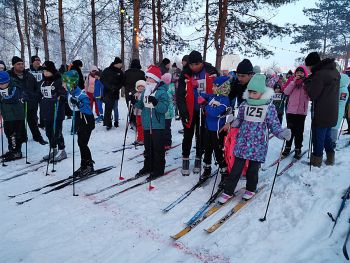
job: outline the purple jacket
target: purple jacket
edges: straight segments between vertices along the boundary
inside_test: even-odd
[[[289,96],[288,104],[286,112],[292,114],[307,115],[309,100],[308,93],[307,95],[306,89],[303,83],[302,83],[300,88],[296,88],[296,80],[294,79],[295,80],[291,81],[284,91],[285,95]]]
[[[234,151],[234,156],[241,158],[261,162],[265,162],[265,160],[268,148],[268,141],[269,129],[276,137],[282,130],[275,107],[270,100],[267,104],[259,106],[252,106],[247,104],[247,102],[243,102],[239,107],[238,112],[237,119],[240,120],[239,130]],[[271,98],[273,95],[273,90],[268,88],[268,92],[264,94],[262,99]],[[262,115],[261,122],[256,121],[260,115]],[[262,109],[262,112],[258,109]]]

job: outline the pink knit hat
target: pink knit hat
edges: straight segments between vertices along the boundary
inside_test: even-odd
[[[172,78],[170,73],[164,73],[166,74],[162,75],[161,79],[165,84],[169,85],[171,82],[171,78]]]

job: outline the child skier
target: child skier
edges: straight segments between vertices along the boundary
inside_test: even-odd
[[[3,161],[11,161],[22,158],[21,145],[26,140],[25,127],[25,115],[22,94],[21,90],[16,87],[11,85],[10,80],[9,74],[5,71],[0,71],[0,110],[3,120],[4,131],[8,141],[8,149],[9,151],[2,156]]]
[[[95,119],[97,123],[98,122],[102,122],[103,120],[103,101],[102,103],[103,93],[104,87],[102,82],[100,80],[100,75],[101,75],[99,71],[98,70],[95,74],[94,91],[94,95],[93,95],[97,105],[99,114],[97,118]]]
[[[167,150],[171,149],[172,143],[171,124],[172,120],[175,116],[175,87],[174,83],[171,83],[171,74],[169,73],[164,73],[166,74],[162,75],[161,79],[167,86],[167,92],[169,99],[169,103],[168,110],[165,115],[165,150]]]
[[[137,128],[136,130],[137,134],[137,138],[135,142],[135,145],[144,145],[144,135],[141,117],[142,110],[139,109],[135,107],[134,110],[134,114],[136,117],[136,124]],[[146,86],[146,81],[142,80],[138,80],[140,81],[137,81],[135,86],[136,92],[134,95],[136,100],[140,100],[142,92],[143,92]]]
[[[144,129],[144,139],[145,151],[144,155],[145,159],[143,168],[138,173],[138,175],[144,175],[150,173],[150,178],[156,178],[164,174],[165,164],[164,134],[165,124],[165,114],[168,109],[169,101],[166,87],[161,80],[161,71],[159,67],[152,65],[150,65],[146,73],[146,82],[147,84],[144,91],[142,92],[140,100],[135,104],[133,103],[136,107],[142,110],[141,119],[142,117],[142,125]]]
[[[295,139],[295,151],[294,158],[299,159],[301,158],[301,152],[303,139],[304,125],[308,110],[309,98],[307,94],[306,88],[303,80],[308,77],[308,72],[305,66],[299,66],[295,71],[295,76],[294,80],[290,82],[288,86],[285,88],[284,93],[289,96],[287,108],[286,113],[287,123],[287,127],[291,129],[292,134],[291,139],[286,142],[286,146],[282,154],[285,157],[289,155],[291,150],[293,139]]]
[[[208,94],[201,92],[198,98],[198,103],[204,105],[202,104],[207,104],[204,109],[206,117],[206,123],[205,150],[203,162],[204,162],[204,170],[200,178],[202,180],[206,180],[211,174],[211,157],[214,150],[216,161],[220,167],[221,180],[223,183],[223,178],[227,177],[227,165],[223,155],[224,132],[219,133],[220,129],[224,126],[226,120],[226,116],[225,114],[230,104],[228,96],[230,92],[230,77],[226,76],[222,76],[216,78],[213,82],[213,94]]]
[[[284,112],[285,104],[285,96],[283,92],[282,91],[281,85],[279,83],[275,83],[274,87],[274,91],[275,93],[273,97],[273,103],[275,106],[277,111],[279,122],[280,120],[280,122],[282,126]]]
[[[61,76],[57,70],[54,63],[51,61],[45,61],[43,65],[43,81],[40,88],[41,90],[42,98],[40,102],[40,108],[42,111],[42,117],[44,120],[46,135],[49,140],[49,144],[51,149],[50,154],[43,157],[44,160],[46,160],[54,158],[54,161],[57,162],[67,158],[67,155],[65,151],[65,144],[63,135],[62,131],[63,121],[65,118],[65,109],[66,93],[62,85],[62,81]]]
[[[84,177],[92,173],[94,170],[93,164],[94,164],[88,144],[90,137],[92,131],[95,127],[94,115],[93,115],[90,104],[90,100],[86,93],[78,86],[79,76],[77,72],[73,70],[66,72],[63,76],[63,87],[69,92],[68,95],[69,101],[72,106],[73,110],[76,110],[75,115],[76,121],[75,121],[78,138],[78,144],[80,149],[81,159],[81,166],[75,173],[76,176]]]
[[[225,179],[224,191],[219,198],[220,203],[226,203],[232,197],[244,167],[245,161],[249,160],[248,169],[246,173],[246,190],[242,198],[248,200],[254,196],[257,187],[260,164],[265,161],[268,148],[268,129],[279,139],[289,140],[292,132],[288,129],[282,129],[278,119],[275,107],[271,102],[273,91],[271,88],[266,87],[266,77],[261,74],[257,74],[252,77],[244,94],[245,101],[239,106],[237,118],[232,123],[231,127],[239,127],[239,132],[237,136],[236,143],[234,150],[235,160],[229,176]]]

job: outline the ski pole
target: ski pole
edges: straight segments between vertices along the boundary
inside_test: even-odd
[[[198,134],[199,138],[198,142],[199,140],[199,147],[198,145],[200,155],[199,158],[200,158],[199,175],[200,176],[201,176],[202,160],[202,118],[203,110],[201,106],[200,105],[199,118],[199,129]]]
[[[341,126],[339,132],[337,139],[338,141],[341,134],[343,126],[345,119],[346,118],[343,118]]]
[[[49,153],[48,158],[46,170],[46,175],[49,175],[48,172],[49,165],[51,157],[51,149],[54,156],[54,152],[53,148],[54,144],[55,128],[56,116],[56,112],[58,107],[57,106],[57,102],[55,102],[54,105],[54,116],[53,131],[51,137],[50,145],[49,149]],[[54,161],[54,158],[53,159]]]
[[[311,162],[312,148],[313,148],[312,145],[313,147],[312,142],[313,138],[312,125],[311,126],[310,132],[309,149],[309,153],[308,153],[310,157],[309,168],[310,172],[312,168]]]
[[[3,124],[4,126],[2,114],[1,116],[0,122],[1,128],[1,142],[2,156],[4,156],[3,138],[4,129]],[[2,158],[2,165],[3,167],[7,166],[4,162],[4,158]],[[1,109],[2,111],[2,104],[0,104]]]
[[[152,139],[153,134],[152,127],[152,108],[150,108],[150,148],[149,146],[150,150],[150,168],[151,166],[150,172],[149,189],[149,191],[153,190],[154,188],[151,183],[152,183],[153,169],[153,165],[152,160],[153,162],[152,158],[153,156],[152,151],[153,137]]]
[[[74,132],[72,136],[73,146],[73,183],[72,181],[73,189],[73,196],[78,196],[75,192],[75,181],[76,177],[75,168],[75,134]],[[73,111],[72,122],[73,132],[75,129],[75,120],[76,114],[75,105],[73,107]]]
[[[217,170],[215,178],[214,183],[211,194],[211,198],[213,196],[215,187],[216,185],[217,180],[219,172],[219,168],[220,169],[218,166],[218,170]],[[219,166],[216,160],[215,154],[213,152],[214,161],[215,159],[215,164]]]
[[[259,219],[261,223],[262,222],[266,221],[266,218],[270,202],[274,186],[275,182],[277,176],[280,163],[282,155],[282,154],[286,140],[284,140],[283,143],[282,148],[280,154],[279,161],[277,165],[273,181],[269,197],[265,213],[264,217]]]
[[[57,122],[56,124],[57,120],[57,116],[59,103],[59,96],[58,98],[54,114],[54,118],[53,131],[53,141],[55,145],[56,143],[56,134]],[[56,156],[53,156],[53,164],[52,171],[50,172],[55,172],[56,170],[54,169],[55,165],[55,159],[54,157]]]
[[[124,180],[124,177],[122,177],[122,172],[123,164],[125,149],[126,140],[129,124],[130,116],[129,114],[131,106],[130,102],[128,102],[128,115],[127,115],[125,131],[123,144],[122,155],[121,164],[120,169],[119,180]],[[136,149],[136,145],[135,143],[135,147]]]
[[[28,121],[27,119],[28,115],[27,117],[28,113],[28,105],[26,101],[25,104],[25,132],[27,135],[27,131]],[[26,160],[26,164],[30,164],[30,162],[28,162],[28,146],[27,148],[28,142],[28,135],[25,143],[25,150],[26,154],[25,152],[26,158],[25,158]]]

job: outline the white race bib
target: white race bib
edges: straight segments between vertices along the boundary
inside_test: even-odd
[[[143,100],[144,106],[147,108],[152,108],[150,109],[154,108],[153,104],[148,102],[148,98],[152,93],[152,92],[154,89],[156,85],[155,83],[155,85],[151,84],[147,84],[145,88],[145,90]]]
[[[43,81],[42,80],[42,73],[40,72],[31,72],[34,77],[36,78],[37,82]]]
[[[51,99],[52,99],[52,90],[55,88],[52,86],[41,86],[41,92],[44,98]]]
[[[9,88],[5,89],[0,89],[0,93],[1,97],[5,98],[9,96]]]
[[[79,111],[79,108],[75,105],[72,104],[71,101],[72,96],[69,92],[68,95],[68,104],[71,110],[76,112]]]
[[[271,98],[275,101],[281,101],[282,99],[282,93],[275,93],[273,97]]]
[[[265,119],[267,114],[267,110],[269,105],[254,106],[250,105],[245,105],[244,115],[244,119],[245,121],[256,122],[260,122],[258,123],[264,122]]]
[[[205,79],[196,80],[198,81],[198,86],[197,88],[199,94],[201,92],[206,93],[206,81]]]

